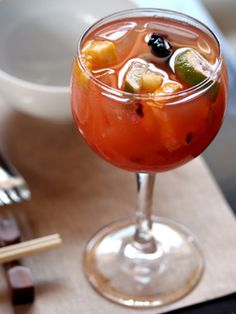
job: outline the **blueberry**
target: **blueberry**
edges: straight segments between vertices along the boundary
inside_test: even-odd
[[[153,33],[150,38],[148,42],[148,46],[151,46],[153,54],[157,56],[158,57],[163,58],[171,55],[171,48],[172,48],[169,42],[159,34]]]

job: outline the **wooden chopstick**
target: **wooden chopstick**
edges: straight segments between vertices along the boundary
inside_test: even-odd
[[[47,236],[19,243],[2,248],[0,248],[0,264],[1,264],[27,256],[35,254],[51,249],[55,248],[61,245],[62,244],[62,240],[59,234],[55,234]]]
[[[38,238],[32,240],[24,241],[20,243],[21,244],[20,246],[21,248],[28,247],[31,245],[42,243],[44,243],[48,241],[54,241],[52,240],[60,238],[60,234],[53,234],[51,235],[50,235]],[[9,245],[5,247],[4,248],[4,252],[6,252],[14,250],[14,245]],[[20,244],[18,243],[15,245],[19,245]],[[0,252],[2,252],[1,250],[0,248]]]

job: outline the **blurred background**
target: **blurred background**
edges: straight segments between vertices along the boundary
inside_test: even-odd
[[[201,0],[204,5],[209,11],[211,15],[214,19],[218,26],[222,32],[226,37],[236,57],[236,21],[235,17],[236,7],[236,1],[232,0],[227,0],[223,1],[217,0]]]

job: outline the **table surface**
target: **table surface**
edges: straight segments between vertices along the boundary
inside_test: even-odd
[[[136,196],[134,174],[113,167],[96,156],[82,140],[73,124],[54,124],[19,113],[6,109],[6,118],[2,122],[3,108],[1,106],[0,125],[0,138],[8,155],[27,180],[32,190],[32,201],[1,208],[1,216],[14,215],[20,225],[24,239],[28,239],[59,232],[65,242],[61,249],[23,259],[23,263],[31,268],[36,285],[36,301],[32,306],[14,309],[16,314],[66,313],[71,314],[78,313],[89,314],[95,310],[99,314],[136,314],[136,310],[124,308],[109,302],[95,293],[84,277],[82,260],[85,245],[91,235],[106,224],[121,218],[133,215]],[[204,163],[198,158],[182,167],[169,172],[158,175],[154,195],[154,209],[157,214],[174,220],[187,226],[199,239],[202,244],[207,268],[198,286],[186,297],[164,308],[145,310],[146,314],[160,313],[218,297],[233,292],[236,286],[236,256],[234,249],[236,236],[235,219]],[[14,310],[10,305],[5,280],[0,271],[1,314],[13,314]],[[222,255],[221,247],[225,247]],[[208,225],[205,221],[212,221]]]

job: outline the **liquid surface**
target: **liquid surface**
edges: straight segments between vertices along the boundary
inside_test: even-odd
[[[105,26],[100,27],[86,38],[86,43],[90,40],[101,41],[108,41],[115,44],[116,52],[117,57],[115,63],[108,67],[101,68],[98,70],[93,70],[92,73],[98,80],[114,88],[124,90],[124,85],[125,75],[130,65],[134,62],[140,63],[144,60],[155,66],[154,72],[159,71],[164,78],[164,82],[171,81],[175,81],[181,83],[181,89],[187,89],[189,86],[180,81],[173,71],[173,58],[174,54],[184,48],[189,48],[194,49],[209,63],[213,71],[217,61],[218,49],[214,40],[199,29],[196,33],[196,28],[190,25],[183,27],[183,23],[162,18],[136,18],[113,22]],[[172,55],[168,59],[156,57],[148,43],[152,34],[159,34],[170,43]]]

